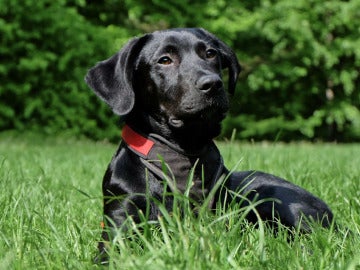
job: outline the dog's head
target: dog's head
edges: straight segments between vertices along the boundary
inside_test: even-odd
[[[202,29],[173,29],[151,33],[131,40],[115,55],[91,68],[86,77],[86,81],[96,94],[108,104],[116,114],[124,116],[126,121],[146,119],[152,121],[151,126],[159,126],[168,132],[179,132],[183,134],[189,130],[198,131],[212,137],[216,136],[220,131],[220,123],[228,109],[228,98],[223,86],[221,74],[222,69],[229,68],[229,75],[228,92],[233,93],[240,68],[235,54],[229,47],[213,35]]]

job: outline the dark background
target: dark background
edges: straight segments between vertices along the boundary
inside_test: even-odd
[[[92,92],[86,85],[83,79],[89,67],[115,53],[132,37],[160,29],[176,27],[202,27],[217,35],[235,50],[243,67],[229,116],[223,123],[223,137],[229,137],[236,128],[236,139],[249,140],[290,141],[299,140],[352,142],[360,140],[360,0],[343,1],[303,0],[254,1],[224,0],[203,1],[175,0],[162,1],[106,0],[0,0],[0,131],[13,130],[17,132],[32,131],[50,135],[62,133],[99,140],[106,139],[119,141],[118,119]]]

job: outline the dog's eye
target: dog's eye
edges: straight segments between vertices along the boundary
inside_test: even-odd
[[[159,64],[165,65],[169,65],[173,62],[171,58],[167,56],[163,56],[165,57],[161,57],[158,61]]]
[[[206,52],[206,58],[210,58],[209,59],[216,57],[217,53],[217,51],[213,49],[208,49]]]

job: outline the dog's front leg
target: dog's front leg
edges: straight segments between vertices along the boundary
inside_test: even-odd
[[[156,220],[160,212],[156,202],[164,200],[163,193],[163,187],[162,182],[158,180],[151,174],[147,174],[144,166],[130,155],[123,155],[121,150],[113,159],[108,168],[103,178],[104,214],[102,238],[98,245],[99,253],[95,260],[98,263],[106,263],[108,260],[107,252],[111,249],[110,246],[118,234],[125,232],[132,226],[129,222],[134,222],[136,225],[142,221],[141,216],[147,220]]]
[[[108,252],[111,248],[112,243],[115,241],[119,233],[122,233],[127,231],[131,225],[128,222],[140,223],[141,219],[140,215],[145,215],[147,219],[152,219],[155,211],[154,206],[149,200],[146,194],[140,195],[126,195],[110,196],[108,195],[104,197],[104,221],[102,222],[103,230],[101,235],[102,239],[98,244],[99,254],[95,260],[97,263],[106,263],[108,260]]]

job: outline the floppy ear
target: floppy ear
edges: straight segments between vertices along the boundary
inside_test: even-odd
[[[211,38],[214,42],[221,54],[221,65],[223,69],[228,67],[229,71],[229,75],[228,90],[231,95],[235,94],[234,93],[237,80],[239,74],[241,70],[241,67],[237,59],[237,57],[233,50],[227,45],[216,37],[216,36],[201,28],[195,30],[202,32],[202,34],[206,36]]]
[[[219,40],[218,39],[219,48],[221,52],[221,60],[222,68],[228,68],[229,72],[228,90],[231,95],[233,95],[235,91],[236,84],[238,77],[239,74],[241,70],[241,67],[237,59],[237,57],[233,50],[223,42]]]
[[[85,80],[89,87],[93,89],[96,94],[110,106],[115,113],[121,116],[128,114],[134,106],[135,100],[135,95],[132,83],[133,72],[138,54],[146,43],[150,35],[146,35],[140,38],[135,38],[131,40],[116,54],[110,58],[99,63],[88,71]]]

